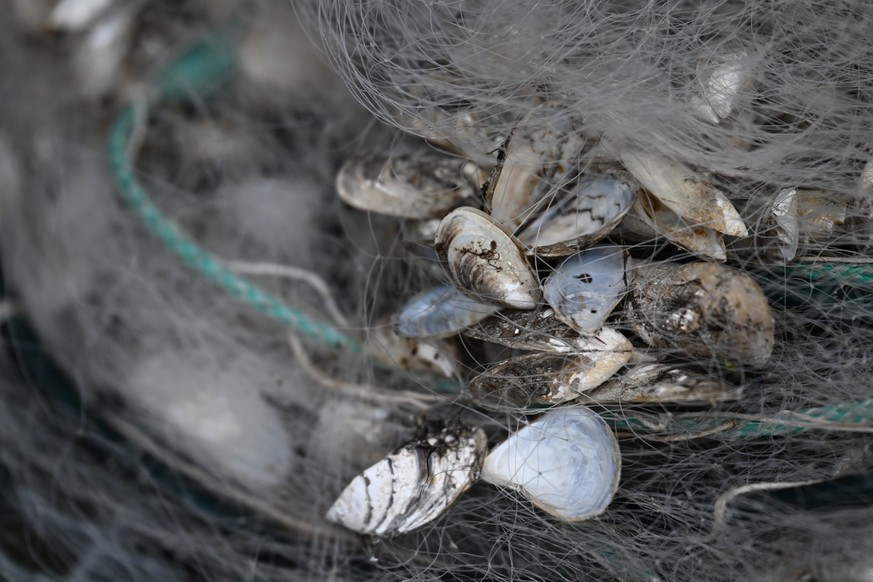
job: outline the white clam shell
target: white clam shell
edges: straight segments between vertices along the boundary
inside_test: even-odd
[[[426,290],[414,296],[405,303],[396,318],[396,331],[399,336],[413,338],[439,338],[451,336],[472,325],[494,314],[500,308],[480,303],[464,295],[451,285],[440,285]]]
[[[725,194],[701,178],[690,168],[678,162],[650,153],[613,148],[624,166],[640,183],[647,190],[666,206],[693,226],[703,226],[731,236],[743,237],[748,235],[748,231],[741,217]]]
[[[327,512],[326,518],[356,532],[381,536],[389,536],[409,532],[435,519],[477,480],[483,457],[487,448],[487,440],[483,431],[478,428],[448,428],[402,447],[354,478]]]
[[[585,407],[566,407],[550,411],[497,446],[486,458],[482,469],[481,478],[487,482],[518,491],[547,513],[565,521],[580,521],[599,515],[608,507],[618,486],[621,460],[617,442],[612,432],[603,419]]]
[[[481,374],[470,381],[468,389],[479,400],[524,407],[539,404],[557,404],[574,400],[582,394],[599,386],[610,378],[632,358],[633,345],[620,332],[607,328],[602,328],[596,336],[576,338],[576,351],[571,353],[537,352],[515,357],[492,365]]]
[[[589,249],[567,258],[546,280],[543,287],[544,298],[554,310],[559,319],[584,334],[594,334],[600,329],[614,308],[622,298],[627,286],[626,273],[627,255],[621,247],[608,246]]]
[[[435,249],[441,264],[459,290],[477,301],[518,309],[533,309],[541,300],[539,281],[518,243],[511,234],[486,214],[473,208],[463,207],[453,211],[443,219],[435,237]]]
[[[378,153],[348,159],[337,175],[336,188],[341,199],[350,205],[361,210],[412,219],[426,219],[442,217],[446,213],[477,193],[478,166],[471,162],[424,148],[413,152],[393,153],[389,155]]]
[[[662,264],[650,265],[637,269],[627,303],[627,315],[635,332],[650,346],[660,348],[677,348],[691,355],[721,358],[760,366],[768,362],[774,346],[774,323],[767,300],[758,284],[744,273],[719,264],[698,262],[685,264]]]
[[[551,197],[555,200],[519,233],[518,238],[522,244],[532,247],[536,254],[547,257],[569,255],[593,244],[607,235],[630,209],[638,188],[618,175],[600,174],[598,175],[578,176],[568,184],[562,186],[559,192]]]

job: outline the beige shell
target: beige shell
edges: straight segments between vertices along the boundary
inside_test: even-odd
[[[719,232],[703,226],[691,226],[649,193],[642,191],[638,197],[629,214],[625,216],[621,225],[623,233],[629,233],[645,241],[661,235],[672,243],[693,253],[709,257],[719,261],[726,261],[726,252],[723,236]]]
[[[591,338],[580,336],[579,332],[573,329],[559,319],[552,308],[547,308],[541,311],[511,311],[493,316],[464,330],[464,335],[480,340],[500,344],[514,349],[563,354],[573,353],[588,346]]]
[[[710,404],[738,399],[742,389],[727,384],[717,378],[694,371],[681,369],[663,364],[641,364],[621,375],[614,377],[602,385],[584,394],[582,398],[585,402],[602,403],[648,404],[653,403],[690,405],[697,404]]]
[[[445,154],[424,147],[415,151],[387,154],[375,153],[347,160],[338,173],[336,180],[336,188],[341,199],[348,204],[361,210],[411,219],[426,219],[442,217],[445,213],[472,198],[478,193],[478,167],[472,162]]]
[[[504,151],[500,154],[485,190],[485,201],[492,217],[512,230],[536,214],[557,177],[562,175],[577,159],[586,143],[581,133],[581,119],[567,109],[546,105],[534,109],[523,119],[504,143]]]
[[[518,309],[532,309],[540,303],[541,295],[538,278],[530,266],[520,246],[513,236],[489,216],[475,208],[463,207],[455,210],[445,217],[441,223],[435,239],[435,251],[443,267],[458,290],[478,301]]]
[[[705,227],[732,236],[743,237],[748,235],[748,231],[741,217],[725,194],[701,178],[690,168],[678,162],[654,154],[611,147],[617,154],[625,168],[639,181],[642,186],[667,207],[693,227]]]
[[[458,366],[460,355],[456,344],[444,340],[401,337],[390,324],[386,323],[369,329],[364,348],[366,355],[387,365],[404,370],[431,373],[446,377],[454,377],[459,373]]]
[[[492,365],[481,374],[470,381],[468,388],[471,394],[479,400],[492,404],[524,407],[532,405],[557,404],[576,399],[583,393],[597,387],[610,378],[631,359],[633,348],[629,341],[620,333],[612,329],[602,328],[595,336],[577,339],[577,351],[570,353],[533,353],[515,357]]]
[[[759,286],[746,274],[722,265],[698,262],[686,264],[660,264],[637,268],[626,305],[626,310],[634,331],[649,345],[659,348],[675,348],[696,356],[705,356],[761,366],[768,361],[774,346],[774,323],[767,300]]]

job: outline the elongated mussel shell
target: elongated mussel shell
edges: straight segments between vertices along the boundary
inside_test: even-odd
[[[584,394],[583,399],[587,402],[605,403],[648,404],[653,403],[695,405],[709,405],[719,402],[735,400],[740,396],[741,389],[727,384],[719,379],[691,370],[686,370],[663,364],[642,364],[629,370],[623,375],[614,377],[602,385]]]
[[[663,204],[655,197],[643,190],[638,197],[631,210],[622,221],[622,229],[642,234],[644,240],[656,236],[662,236],[674,244],[695,254],[704,255],[719,261],[726,261],[726,250],[722,234],[710,228],[698,225],[691,225]]]
[[[406,445],[364,471],[347,486],[326,514],[327,519],[359,533],[381,536],[389,536],[409,532],[439,517],[478,477],[481,465],[487,449],[487,439],[482,429],[457,425],[445,428]]]
[[[678,162],[650,153],[614,148],[624,167],[655,197],[679,216],[688,221],[689,225],[706,227],[728,235],[741,237],[747,236],[748,232],[743,220],[725,194],[701,178],[690,168]]]
[[[471,394],[479,400],[496,404],[523,407],[542,404],[557,404],[576,399],[583,393],[597,387],[610,378],[632,358],[633,346],[620,332],[604,327],[596,336],[577,339],[577,351],[570,353],[542,353],[536,352],[512,358],[495,364],[470,381],[468,388]]]
[[[609,234],[631,207],[638,188],[619,174],[604,174],[581,176],[577,175],[573,180],[563,186],[552,197],[548,207],[522,230],[518,237],[521,243],[531,247],[537,255],[548,257],[568,255],[590,246]]]
[[[590,344],[590,339],[581,335],[557,318],[553,309],[548,308],[541,311],[512,311],[495,315],[465,329],[464,335],[480,340],[503,345],[514,349],[565,354],[583,350]]]
[[[589,409],[582,407],[565,407],[550,411],[494,448],[486,458],[480,475],[484,481],[518,491],[547,513],[566,521],[580,521],[599,515],[608,507],[618,486],[621,461],[617,441],[605,421]]]
[[[585,145],[581,130],[582,123],[578,115],[566,109],[544,104],[532,110],[519,124],[505,142],[505,151],[501,154],[485,189],[485,201],[492,217],[502,224],[513,230],[534,214],[548,192],[555,177],[564,174],[577,160]]]
[[[798,251],[800,240],[800,222],[798,214],[797,193],[797,188],[787,188],[779,191],[775,196],[769,207],[761,228],[758,237],[765,254],[771,256],[777,263],[787,263],[794,259]]]
[[[459,290],[477,301],[518,309],[534,309],[541,299],[539,281],[514,237],[486,214],[473,208],[463,207],[450,212],[442,221],[435,238],[435,249],[441,264]]]
[[[347,160],[337,175],[336,188],[341,199],[350,205],[361,210],[412,219],[438,218],[476,195],[478,191],[478,168],[474,163],[425,148],[412,152],[390,153],[375,153]]]
[[[451,285],[441,285],[426,290],[414,296],[405,303],[396,318],[396,331],[399,336],[413,338],[439,338],[451,336],[472,325],[494,314],[500,308],[480,303],[464,295]]]
[[[622,298],[627,286],[626,271],[627,255],[622,247],[599,247],[583,251],[566,259],[548,278],[544,284],[543,293],[545,299],[553,309],[560,320],[584,334],[594,334],[600,329],[614,308]]]
[[[643,341],[654,347],[665,348],[677,348],[691,355],[722,358],[761,366],[769,360],[774,344],[774,323],[767,300],[761,289],[748,275],[725,266],[711,263],[649,265],[637,270],[627,304],[627,311],[633,328]]]

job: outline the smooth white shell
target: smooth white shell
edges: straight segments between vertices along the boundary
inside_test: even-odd
[[[594,334],[600,329],[613,309],[621,299],[627,287],[626,274],[626,253],[621,247],[597,247],[579,253],[568,258],[547,279],[543,287],[544,298],[555,311],[557,318],[584,334]]]
[[[615,175],[600,174],[579,177],[561,189],[547,208],[521,231],[518,238],[522,244],[532,247],[535,253],[542,256],[558,256],[567,255],[593,244],[607,235],[630,209],[637,191],[635,186]]]
[[[750,85],[752,78],[753,63],[748,53],[742,51],[734,53],[729,53],[720,57],[720,62],[708,72],[704,71],[700,77],[701,81],[701,91],[691,99],[692,110],[700,117],[716,124],[730,115],[735,110],[740,94]]]
[[[495,306],[482,304],[467,297],[450,285],[442,285],[424,291],[409,299],[397,316],[396,331],[399,336],[414,338],[438,338],[450,336],[494,314],[499,308]]]
[[[617,442],[612,432],[603,419],[585,407],[565,407],[548,412],[531,424],[512,435],[487,455],[482,469],[481,478],[487,482],[519,491],[537,506],[554,516],[567,521],[579,521],[600,515],[609,505],[618,486],[621,460]]]
[[[444,218],[440,225],[435,238],[435,249],[441,264],[455,285],[461,292],[478,301],[518,309],[532,309],[540,303],[541,295],[538,278],[530,266],[520,246],[513,236],[486,214],[474,208],[462,207],[453,211]]]
[[[480,428],[446,428],[440,432],[404,446],[369,468],[352,480],[327,512],[326,519],[360,533],[384,536],[406,533],[435,519],[476,480],[487,445],[487,438]]]

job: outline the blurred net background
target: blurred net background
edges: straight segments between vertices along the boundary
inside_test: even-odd
[[[873,142],[873,7],[861,2],[629,2],[456,0],[452,1],[201,1],[67,2],[11,0],[0,16],[0,237],[5,293],[0,402],[0,574],[11,580],[785,580],[812,581],[873,580],[871,328],[871,188],[863,178]],[[518,426],[523,413],[487,411],[403,371],[383,369],[313,332],[303,335],[305,360],[287,346],[288,323],[331,321],[339,311],[349,338],[384,327],[399,303],[432,279],[402,250],[400,220],[355,211],[338,201],[332,181],[342,161],[356,153],[401,147],[415,136],[443,138],[484,163],[521,117],[544,101],[581,113],[587,132],[698,167],[731,196],[755,236],[730,243],[729,263],[752,274],[769,298],[777,329],[775,354],[763,370],[702,360],[698,367],[744,387],[740,400],[699,410],[654,406],[609,408],[622,448],[623,478],[611,509],[594,521],[560,524],[510,493],[477,484],[438,520],[407,536],[379,541],[360,538],[325,522],[323,514],[350,478],[410,438],[421,416],[476,418],[495,438]],[[768,203],[786,186],[826,190],[821,213],[844,213],[831,231],[803,239],[798,263],[772,265],[763,247]],[[757,73],[747,101],[729,122],[713,124],[688,108],[700,69],[737,51],[746,55]],[[235,269],[205,277],[202,258],[120,194],[118,156],[135,158],[133,174],[174,229]],[[247,279],[293,312],[234,298],[232,273]],[[349,396],[349,384],[414,393],[407,399]],[[133,103],[130,143],[109,146],[118,118]],[[474,112],[475,132],[445,113]],[[300,278],[323,280],[331,298]],[[678,251],[651,240],[654,255]]]

